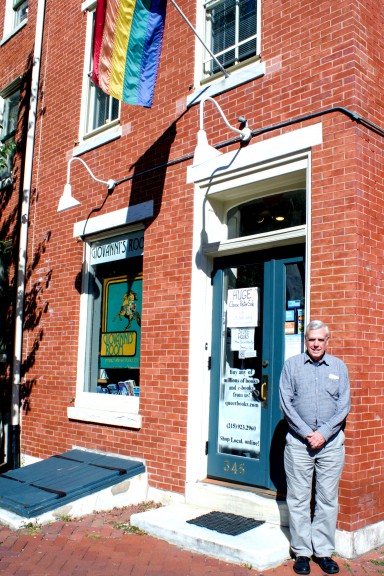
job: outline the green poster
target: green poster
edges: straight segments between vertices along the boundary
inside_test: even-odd
[[[103,303],[102,326],[100,349],[100,368],[140,368],[141,322],[142,300],[142,275],[131,279],[126,276],[103,279]]]

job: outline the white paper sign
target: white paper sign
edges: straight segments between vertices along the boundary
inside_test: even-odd
[[[303,349],[304,336],[305,335],[301,334],[293,335],[285,335],[285,360],[295,355],[302,353]]]
[[[240,349],[238,353],[239,359],[244,359],[253,357],[257,357],[257,352],[256,350]]]
[[[249,350],[254,350],[254,340],[255,328],[231,328],[231,351]]]
[[[250,288],[232,289],[228,290],[227,311],[227,327],[234,328],[254,327],[259,325],[259,288],[255,287],[248,287]]]
[[[259,381],[254,375],[254,369],[240,369],[227,367],[227,371],[222,380],[222,396],[219,406],[219,452],[227,453],[252,458],[258,458],[260,453],[261,406],[260,401],[255,400],[252,394],[254,387]]]

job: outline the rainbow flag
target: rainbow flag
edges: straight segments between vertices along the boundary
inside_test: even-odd
[[[93,58],[92,81],[106,93],[125,103],[147,107],[152,107],[153,97],[161,52],[166,10],[166,0],[97,0],[93,45]]]

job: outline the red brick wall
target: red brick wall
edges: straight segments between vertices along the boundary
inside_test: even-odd
[[[81,201],[81,206],[64,214],[55,213],[65,180],[67,162],[78,136],[86,17],[80,11],[80,2],[70,0],[59,11],[52,0],[48,0],[46,17],[28,251],[30,274],[27,287],[27,301],[32,303],[24,340],[28,399],[22,418],[22,450],[41,458],[77,445],[146,458],[152,486],[183,492],[185,480],[188,358],[192,264],[193,188],[185,183],[187,161],[120,185],[107,201],[102,214],[150,199],[155,201],[155,217],[145,232],[141,391],[142,430],[136,431],[68,421],[67,409],[75,395],[80,284],[83,244],[72,238],[73,222],[86,218],[92,208],[100,206],[106,191],[88,177],[81,166],[74,164],[71,179],[75,196]],[[322,120],[324,143],[312,152],[311,291],[311,315],[330,322],[332,351],[347,361],[352,381],[353,408],[347,427],[347,463],[341,485],[340,527],[351,531],[382,518],[383,394],[382,326],[383,322],[382,276],[383,137],[337,112],[259,136],[258,140]],[[240,114],[245,114],[252,129],[262,128],[337,106],[345,107],[384,127],[383,103],[379,78],[383,78],[382,2],[322,2],[265,0],[262,5],[262,60],[266,65],[266,75],[216,98],[233,125]],[[84,158],[97,176],[119,179],[193,152],[198,125],[198,106],[186,111],[183,105],[193,83],[193,35],[169,4],[160,71],[152,110],[122,105],[123,138],[85,154]],[[36,0],[31,0],[28,26],[1,48],[0,89],[22,72],[34,39],[33,25]],[[210,141],[217,143],[232,137],[212,107],[204,119]],[[179,3],[191,22],[195,20],[194,3],[184,0]],[[2,223],[14,212],[15,196],[4,207]]]

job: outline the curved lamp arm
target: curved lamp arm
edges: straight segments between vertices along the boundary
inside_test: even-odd
[[[234,127],[230,125],[221,108],[217,102],[211,97],[207,96],[200,101],[200,130],[204,130],[204,103],[208,100],[214,104],[217,108],[222,118],[229,129],[239,134],[242,141],[248,142],[251,139],[252,133],[248,126],[247,121],[245,127],[241,130]]]
[[[73,157],[68,161],[67,174],[67,180],[64,189],[63,193],[60,199],[57,211],[60,212],[68,209],[80,204],[81,203],[72,196],[72,188],[70,182],[70,177],[71,165],[74,160],[81,162],[88,172],[94,181],[107,185],[108,193],[112,193],[117,184],[115,180],[111,179],[107,181],[102,180],[96,177],[88,166],[85,161],[78,157]]]
[[[245,127],[241,130],[230,125],[221,108],[217,102],[211,96],[207,96],[200,101],[200,128],[197,135],[197,145],[195,149],[193,160],[193,167],[206,162],[220,155],[220,151],[212,146],[208,142],[207,135],[204,129],[204,103],[208,100],[214,104],[218,110],[227,127],[231,130],[239,134],[242,142],[248,142],[252,136],[252,132],[248,126],[247,121],[243,118],[239,118],[239,122],[245,122]]]
[[[70,175],[71,165],[73,161],[78,161],[82,163],[89,173],[94,180],[100,183],[105,184],[107,185],[108,189],[113,188],[115,187],[116,183],[114,180],[110,180],[106,181],[99,179],[95,176],[84,160],[78,157],[73,157],[68,161],[67,174],[67,182],[69,185],[70,181]]]

